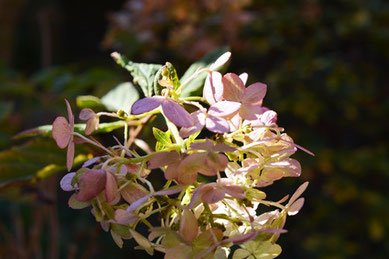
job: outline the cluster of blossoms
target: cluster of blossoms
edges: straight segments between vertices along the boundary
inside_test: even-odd
[[[69,120],[59,116],[53,123],[52,135],[60,148],[67,148],[67,169],[72,170],[75,143],[89,143],[101,149],[105,153],[88,161],[77,171],[66,174],[61,181],[62,190],[74,192],[69,201],[70,207],[79,209],[92,206],[92,213],[105,231],[110,231],[115,242],[121,247],[124,239],[134,238],[141,248],[151,255],[155,250],[165,253],[165,258],[228,258],[233,246],[241,246],[233,253],[233,258],[274,258],[282,252],[276,242],[280,234],[287,231],[283,229],[287,215],[296,215],[303,205],[305,199],[300,197],[309,183],[302,184],[291,197],[287,196],[276,202],[266,200],[266,194],[260,189],[284,177],[298,177],[301,173],[300,162],[289,157],[299,149],[311,153],[296,144],[277,124],[277,113],[261,105],[267,88],[263,83],[255,83],[246,87],[247,73],[239,75],[231,73],[223,75],[216,70],[227,62],[231,54],[227,52],[208,68],[200,68],[185,82],[177,82],[166,72],[159,83],[163,88],[160,95],[143,98],[134,103],[130,115],[119,113],[96,113],[89,109],[82,110],[79,117],[87,121],[84,134],[89,135],[99,127],[99,116],[107,115],[124,121],[124,144],[116,139],[117,145],[107,148],[95,140],[74,131],[74,118],[69,104],[66,100]],[[155,152],[143,141],[136,138],[143,126],[156,114],[162,114],[166,121],[168,130],[153,129],[157,142]],[[204,85],[202,97],[180,97],[183,87],[201,73],[209,73]],[[159,174],[162,170],[166,183],[158,191],[147,178],[151,174]],[[148,237],[139,233],[139,224],[149,227]],[[199,140],[201,132],[211,137]],[[195,110],[190,114],[186,109]]]

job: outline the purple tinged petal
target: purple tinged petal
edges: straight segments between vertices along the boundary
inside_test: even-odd
[[[179,188],[174,188],[158,191],[154,193],[153,192],[153,196],[169,195],[176,194],[182,192],[183,188],[181,188],[177,187]]]
[[[72,131],[69,125],[69,122],[64,117],[60,116],[61,117],[57,117],[53,123],[52,130],[52,135],[58,146],[62,149],[66,147],[69,143],[70,140],[72,136]]]
[[[193,120],[191,116],[183,107],[172,100],[170,99],[166,99],[162,104],[162,108],[165,116],[174,124],[177,126],[182,127],[190,127],[194,125],[194,124]]]
[[[295,215],[300,211],[304,204],[305,199],[304,198],[300,198],[291,205],[290,206],[288,210],[288,215],[291,216]]]
[[[222,118],[211,116],[209,116],[206,120],[206,128],[212,132],[221,134],[226,133],[230,131],[230,127],[229,126],[228,121]]]
[[[106,182],[106,175],[105,177],[106,171],[102,170],[91,169],[84,173],[80,179],[79,184],[79,192],[76,198],[79,201],[83,202],[88,201],[94,198],[100,193],[104,190]]]
[[[141,198],[147,195],[147,191],[143,186],[139,185],[131,184],[129,184],[119,191],[124,200],[131,204]]]
[[[276,112],[272,110],[267,110],[269,111],[265,111],[260,117],[261,122],[265,125],[270,126],[272,124],[276,123],[277,119],[277,114]]]
[[[82,109],[79,115],[79,119],[84,120],[88,120],[95,115],[95,112],[89,108],[85,108],[83,109]]]
[[[98,129],[99,125],[99,117],[95,116],[91,118],[87,121],[87,122],[85,130],[85,134],[88,135],[89,135],[94,131]]]
[[[73,136],[71,136],[67,151],[67,170],[70,171],[73,165],[74,156],[75,150],[75,145],[73,141]]]
[[[219,117],[232,118],[240,109],[242,105],[238,102],[228,101],[222,101],[213,105],[209,108],[208,113],[210,116]]]
[[[244,104],[243,104],[239,112],[239,114],[243,119],[248,120],[258,120],[258,118],[263,112],[263,111],[262,107],[258,105],[254,105],[246,103]]]
[[[263,229],[259,230],[259,232],[263,232],[275,234],[281,234],[289,232],[285,229],[271,228],[266,228],[268,229]]]
[[[115,198],[118,192],[117,181],[115,175],[111,173],[107,172],[106,175],[105,194],[105,198],[108,203],[112,202]]]
[[[222,79],[223,85],[224,86],[223,91],[223,96],[225,100],[229,101],[233,101],[240,102],[242,98],[245,88],[245,87],[242,81],[239,77],[239,76],[233,73],[229,73],[225,75],[224,75]]]
[[[231,196],[240,199],[244,199],[246,195],[245,196],[245,192],[242,186],[236,185],[225,185],[224,188],[225,192]]]
[[[183,126],[180,130],[180,136],[184,138],[185,138],[201,130],[205,125],[206,115],[203,111],[199,110],[198,110],[190,114],[193,120],[194,124],[193,126],[188,128],[184,127]]]
[[[222,241],[224,241],[224,243],[230,242],[233,242],[235,244],[239,244],[247,242],[255,238],[258,234],[259,233],[255,231],[251,231],[245,234],[242,234],[236,235],[232,237]]]
[[[212,204],[224,199],[226,191],[222,188],[214,187],[210,186],[206,186],[202,188],[200,196],[202,201],[205,203]]]
[[[178,159],[178,161],[174,163],[169,165],[164,172],[164,176],[166,180],[171,180],[176,179],[177,181],[178,177],[178,166],[180,165],[180,161]]]
[[[131,212],[140,206],[148,200],[152,195],[150,194],[147,195],[137,200],[130,205],[126,210],[126,212]]]
[[[179,231],[181,235],[188,243],[190,242],[197,237],[199,230],[198,222],[195,216],[191,210],[185,209],[184,209],[181,216],[180,226],[180,230]]]
[[[135,222],[138,218],[138,216],[134,214],[126,212],[126,210],[122,209],[117,209],[115,212],[114,216],[115,222],[119,223],[117,224],[122,224],[124,225],[129,224]]]
[[[289,201],[288,204],[289,205],[293,204],[301,195],[306,189],[309,183],[310,182],[306,182],[299,186],[299,187],[296,191],[292,196]]]
[[[180,184],[190,184],[194,183],[197,179],[197,172],[193,171],[184,171],[186,172],[179,173],[177,181]]]
[[[233,152],[237,149],[235,148],[223,143],[216,143],[214,149],[213,147],[213,151],[220,152]]]
[[[150,158],[148,169],[152,169],[161,168],[161,167],[175,163],[179,160],[180,156],[177,151],[172,151],[168,152],[164,152],[158,153],[152,156],[151,160]]]
[[[208,103],[212,105],[219,101],[221,101],[223,97],[223,88],[222,77],[221,73],[217,72],[213,72],[208,75],[204,85],[203,92],[203,96],[207,101]]]
[[[77,187],[73,187],[71,183],[73,178],[74,177],[76,173],[72,172],[67,174],[62,178],[60,182],[60,187],[61,185],[62,190],[67,191],[73,191],[78,189]]]
[[[97,162],[101,157],[94,157],[91,159],[86,161],[82,166],[83,168],[86,167],[87,167]]]
[[[165,99],[164,97],[155,96],[153,97],[147,97],[139,100],[135,102],[132,106],[131,110],[132,114],[136,115],[143,114],[143,113],[151,111],[158,107],[163,103]]]
[[[210,66],[210,70],[214,70],[222,66],[229,60],[231,56],[231,52],[227,52],[223,54]]]
[[[191,149],[200,150],[211,150],[213,149],[215,144],[213,142],[208,139],[204,140],[206,141],[202,141],[196,142],[191,144],[190,147]]]
[[[247,103],[249,103],[255,105],[261,105],[262,103],[262,101],[266,94],[267,87],[265,84],[259,83],[254,83],[246,88],[244,91],[242,98],[242,102]]]
[[[65,99],[66,104],[68,113],[68,116],[70,124],[71,131],[73,131],[74,123],[74,116],[72,112],[71,107],[68,101]]]

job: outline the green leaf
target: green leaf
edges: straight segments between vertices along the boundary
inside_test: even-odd
[[[136,88],[133,84],[129,82],[125,82],[118,85],[111,90],[105,95],[101,99],[101,101],[109,111],[117,112],[118,110],[122,110],[129,114],[131,113],[131,107],[133,103],[139,99],[139,94]]]
[[[103,210],[105,215],[110,219],[114,219],[114,213],[115,213],[113,208],[106,202],[102,200],[100,200],[102,209]]]
[[[90,95],[84,95],[82,96],[78,96],[76,100],[76,103],[78,107],[82,109],[85,108],[90,108],[92,109],[103,105],[102,104],[101,100],[98,97]]]
[[[69,199],[68,204],[70,208],[75,209],[83,209],[92,205],[91,204],[90,202],[81,202],[76,199],[76,195],[78,194],[74,193]]]
[[[120,235],[116,234],[112,229],[110,232],[112,237],[114,241],[118,246],[120,248],[124,247],[123,246],[123,241]]]
[[[145,249],[145,250],[148,254],[153,255],[153,250],[151,242],[146,238],[142,235],[135,231],[136,230],[129,229],[130,232],[135,240],[139,245],[141,248]]]
[[[51,133],[52,131],[52,125],[43,125],[45,126],[40,126],[32,129],[21,132],[13,137],[15,139],[19,139],[27,137],[39,136],[52,137]],[[100,123],[98,129],[93,133],[107,133],[120,128],[124,127],[125,122],[123,121],[115,121],[117,122],[105,123]],[[85,130],[86,124],[75,124],[74,127],[74,131],[83,134]]]
[[[66,151],[59,149],[52,139],[34,139],[21,146],[15,146],[7,150],[0,152],[0,188],[15,182],[36,181],[44,179],[55,173],[66,170]],[[86,148],[81,146],[76,147],[75,166],[79,165],[83,162],[89,158],[82,153],[88,152]]]
[[[182,83],[192,76],[199,67],[206,68],[216,61],[220,56],[230,49],[227,47],[223,47],[212,52],[205,56],[200,60],[192,64],[184,74],[179,81]],[[180,97],[201,96],[202,94],[202,89],[208,73],[204,72],[184,86]],[[220,68],[219,67],[218,71],[223,69],[224,66]]]
[[[138,85],[142,90],[145,96],[153,96],[153,86],[154,78],[157,73],[162,66],[158,64],[153,64],[137,63],[130,61],[125,57],[117,53],[113,53],[112,55],[115,61],[124,68],[129,71],[133,78],[133,82]]]
[[[124,237],[131,237],[128,226],[120,224],[112,223],[110,225],[112,231],[118,235]]]
[[[172,144],[172,142],[170,136],[170,131],[164,132],[157,128],[153,127],[153,134],[157,141],[156,145],[156,149],[157,151],[162,150],[168,146]]]

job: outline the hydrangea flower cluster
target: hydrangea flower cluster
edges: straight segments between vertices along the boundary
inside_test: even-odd
[[[140,99],[133,104],[131,116],[124,114],[96,113],[90,109],[82,109],[79,118],[87,121],[84,135],[74,132],[74,117],[69,104],[66,100],[69,119],[58,117],[53,124],[52,136],[60,148],[67,148],[67,169],[71,171],[74,153],[74,143],[89,143],[101,149],[103,154],[88,161],[77,171],[66,174],[60,183],[63,190],[74,192],[69,201],[70,207],[77,209],[92,207],[91,211],[104,230],[111,233],[113,239],[119,247],[123,247],[123,239],[135,239],[141,249],[152,255],[155,250],[165,253],[165,258],[229,258],[233,246],[238,246],[231,258],[274,258],[282,252],[276,242],[280,234],[287,232],[284,228],[286,217],[296,215],[304,204],[304,198],[299,198],[309,183],[302,184],[291,197],[287,196],[276,202],[267,200],[263,188],[284,177],[298,177],[302,173],[299,161],[289,157],[299,149],[312,153],[297,145],[277,124],[277,113],[261,105],[267,89],[265,84],[255,83],[246,87],[247,73],[237,75],[233,73],[222,74],[216,71],[229,60],[231,54],[227,52],[208,68],[200,68],[185,82],[177,82],[167,72],[159,82],[163,89],[160,94]],[[117,145],[106,148],[94,139],[87,136],[99,128],[99,116],[109,115],[124,121],[124,144],[117,139]],[[153,128],[157,143],[154,151],[144,141],[137,139],[137,135],[150,118],[160,113],[165,118],[168,131]],[[181,91],[189,81],[197,77],[201,73],[208,73],[203,89],[203,97],[181,98]],[[149,174],[162,174],[166,181],[158,191],[148,179]],[[143,224],[149,228],[149,233],[140,233],[138,227]],[[202,135],[212,136],[201,140]]]

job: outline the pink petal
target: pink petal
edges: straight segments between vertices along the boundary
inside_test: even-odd
[[[88,120],[95,115],[95,112],[92,110],[88,108],[83,108],[85,109],[82,109],[79,115],[79,119],[84,120]]]
[[[72,180],[76,173],[72,172],[67,174],[62,178],[60,182],[60,187],[61,185],[62,190],[67,191],[73,191],[78,189],[77,187],[73,187],[71,183],[72,183]]]
[[[66,147],[69,143],[72,133],[69,123],[64,117],[60,116],[61,117],[57,117],[53,123],[52,130],[52,135],[58,146],[62,149]]]
[[[208,113],[211,116],[220,117],[231,118],[238,112],[242,105],[238,102],[226,101],[222,101],[213,105],[209,108]]]
[[[131,184],[129,184],[119,191],[124,200],[130,204],[131,204],[137,200],[147,195],[147,191],[143,186],[139,185]]]
[[[177,151],[172,151],[168,152],[164,152],[158,153],[152,156],[152,158],[150,159],[148,168],[150,169],[154,169],[163,167],[163,166],[171,164],[176,162],[179,160],[180,156]]]
[[[75,145],[73,141],[73,135],[70,140],[70,142],[68,146],[67,153],[67,170],[70,171],[73,165],[74,156],[75,150]]]
[[[88,201],[94,198],[100,193],[104,190],[106,182],[106,175],[105,177],[106,171],[102,170],[91,169],[84,173],[80,179],[79,184],[79,192],[76,198],[79,201],[83,202]]]
[[[197,172],[193,171],[186,171],[188,172],[183,172],[178,175],[177,183],[178,182],[180,184],[184,184],[186,185],[194,183],[197,179]]]
[[[106,175],[105,194],[106,201],[109,203],[113,201],[115,198],[118,192],[117,181],[115,175],[114,175],[111,173],[107,172]]]
[[[198,110],[190,114],[193,120],[194,124],[193,126],[188,128],[182,127],[180,130],[180,136],[184,138],[185,138],[201,130],[205,125],[206,114],[202,111],[200,110]]]
[[[87,121],[87,122],[85,130],[85,134],[88,135],[89,135],[94,131],[98,129],[99,125],[99,117],[95,116],[91,118]]]
[[[183,238],[189,243],[190,242],[197,237],[199,230],[199,228],[197,220],[192,211],[187,209],[184,209],[181,216],[180,227],[180,233]]]
[[[182,127],[190,127],[194,125],[193,119],[192,118],[190,114],[181,106],[174,101],[170,99],[166,99],[162,104],[162,108],[165,116],[174,124],[177,126]]]
[[[148,97],[141,99],[137,101],[133,104],[131,109],[131,113],[135,115],[142,114],[149,111],[153,110],[158,107],[164,102],[165,98],[163,97],[153,96],[155,97]]]
[[[300,198],[292,204],[289,208],[288,211],[288,215],[292,216],[295,215],[300,211],[304,204],[305,199],[304,198]]]
[[[245,73],[240,74],[239,77],[242,81],[244,85],[246,85],[248,78],[248,74],[244,72]]]
[[[242,98],[245,88],[244,84],[240,78],[239,77],[239,76],[233,73],[229,73],[225,75],[224,75],[222,79],[223,85],[224,86],[223,91],[223,96],[225,100],[230,101],[240,102]]]
[[[261,105],[262,103],[262,101],[266,94],[267,87],[265,84],[259,83],[254,83],[246,88],[244,91],[242,98],[242,102],[247,103],[249,103],[255,105]]]
[[[213,151],[218,152],[234,152],[236,149],[235,148],[223,143],[216,143],[214,149],[213,147]]]
[[[246,195],[245,196],[245,192],[242,186],[236,185],[228,185],[223,187],[226,193],[233,197],[240,199],[244,199]]]
[[[223,90],[222,77],[221,73],[217,72],[213,72],[208,75],[204,85],[203,92],[203,96],[207,101],[208,103],[212,105],[219,101],[221,101],[223,96]]]
[[[217,133],[222,134],[230,131],[230,127],[229,126],[228,121],[222,118],[211,116],[209,116],[206,120],[206,128],[211,131]]]
[[[295,192],[290,199],[288,203],[289,205],[294,203],[301,195],[306,189],[309,183],[310,182],[304,182]]]
[[[276,123],[277,119],[277,113],[275,111],[269,110],[267,111],[265,111],[260,117],[261,122],[265,125],[270,126],[272,124]]]
[[[270,228],[266,228],[268,229],[262,229],[258,231],[263,232],[275,234],[280,234],[287,233],[288,231],[284,229]]]
[[[180,161],[178,161],[174,163],[169,165],[164,172],[164,176],[166,180],[171,180],[176,179],[177,181],[178,177],[178,168],[180,164]]]
[[[248,120],[258,120],[259,114],[260,116],[263,112],[263,111],[262,107],[258,105],[254,105],[245,103],[246,104],[243,104],[239,112],[239,114],[243,119]]]
[[[222,66],[229,60],[231,56],[231,52],[227,52],[222,55],[210,66],[210,70],[214,70]]]
[[[198,150],[211,150],[213,149],[215,144],[211,141],[208,139],[204,140],[206,141],[201,141],[193,143],[190,146],[191,149]]]
[[[128,224],[135,222],[138,218],[138,216],[134,214],[126,212],[126,210],[122,209],[118,209],[116,210],[115,211],[115,216],[114,214],[115,221],[116,223],[125,225]]]
[[[73,132],[74,122],[74,116],[72,112],[71,107],[68,101],[65,99],[66,104],[67,108],[69,121],[70,123],[70,127]]]
[[[216,188],[209,186],[205,186],[201,191],[201,200],[205,203],[212,204],[224,199],[225,195],[225,190],[221,188]]]
[[[225,155],[212,153],[209,153],[205,161],[205,165],[200,168],[198,172],[204,175],[210,176],[215,175],[218,173],[216,172],[222,171],[227,167],[228,163],[228,159]]]

